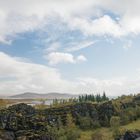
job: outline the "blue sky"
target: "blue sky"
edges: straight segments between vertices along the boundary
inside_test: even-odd
[[[69,1],[63,0],[57,1],[59,0],[42,0],[39,2],[36,0],[24,0],[22,3],[17,0],[6,0],[4,1],[0,0],[0,82],[0,95],[10,95],[29,91],[42,93],[53,92],[61,92],[77,94],[82,93],[94,93],[106,91],[108,95],[115,96],[123,94],[137,93],[140,92],[140,54],[139,40],[140,36],[140,14],[139,6],[140,2],[136,0],[132,2],[128,0],[121,1],[107,0],[106,2],[102,0],[97,1],[91,0],[84,1],[82,0],[75,0]]]

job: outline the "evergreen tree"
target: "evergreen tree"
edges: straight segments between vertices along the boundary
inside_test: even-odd
[[[109,100],[107,96],[106,95],[105,91],[103,92],[102,101],[106,101]]]

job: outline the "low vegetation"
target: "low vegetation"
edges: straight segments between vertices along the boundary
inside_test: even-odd
[[[129,130],[133,131],[139,130],[140,122],[140,95],[128,96],[123,96],[116,99],[109,100],[104,93],[103,96],[97,95],[96,96],[90,95],[85,95],[81,96],[77,99],[72,99],[64,101],[59,102],[55,100],[51,107],[46,106],[42,104],[37,107],[33,107],[25,104],[19,104],[11,106],[7,108],[2,108],[0,111],[0,139],[3,139],[8,136],[10,140],[112,140],[119,139]]]

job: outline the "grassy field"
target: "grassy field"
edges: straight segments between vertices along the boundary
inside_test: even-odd
[[[103,139],[104,140],[113,140],[112,131],[108,128],[99,128],[101,129],[94,130],[90,131],[92,130],[88,131],[82,131],[81,133],[81,137],[77,140],[92,140],[91,137],[93,135],[95,135],[93,134],[97,132],[98,131],[101,135],[102,133]]]
[[[81,137],[77,140],[92,140],[91,137],[93,135],[95,135],[93,134],[97,132],[97,131],[103,136],[102,140],[113,140],[113,134],[111,128],[99,128],[101,129],[86,131],[82,131],[81,133]],[[120,130],[124,130],[122,131],[128,130],[132,130],[139,129],[140,131],[140,120],[136,120],[138,121],[135,121],[131,123],[120,127]]]
[[[120,127],[127,130],[132,130],[139,129],[140,131],[140,120],[136,120],[138,121],[135,121],[127,125]]]

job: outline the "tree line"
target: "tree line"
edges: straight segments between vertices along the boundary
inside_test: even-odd
[[[103,92],[102,96],[99,92],[99,94],[87,94],[79,95],[78,98],[63,99],[53,99],[53,103],[50,105],[54,106],[66,104],[73,103],[89,102],[95,102],[99,103],[100,102],[109,101],[109,97],[107,97],[105,92]]]
[[[79,102],[84,102],[88,101],[95,102],[99,102],[108,101],[109,99],[106,95],[105,91],[104,93],[103,91],[103,95],[97,94],[96,95],[92,94],[80,95],[78,99]]]

